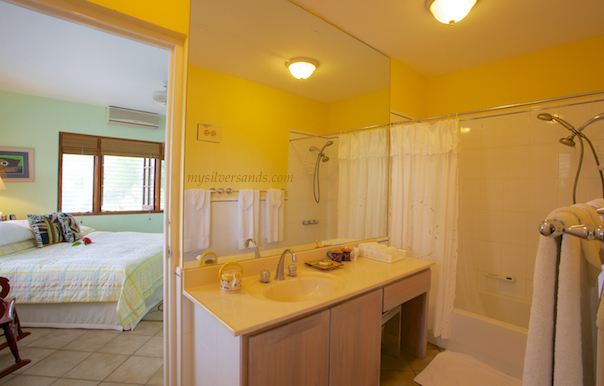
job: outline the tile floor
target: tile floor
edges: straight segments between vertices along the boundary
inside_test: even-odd
[[[396,358],[383,353],[381,361],[381,386],[415,386],[420,385],[412,380],[434,359],[439,352],[444,351],[444,349],[428,343],[428,349],[426,359],[421,359],[410,354],[401,353],[400,358]]]
[[[122,386],[139,385],[163,386],[163,323],[156,321],[141,321],[134,331],[122,332],[107,330],[23,328],[33,334],[18,342],[20,357],[31,359],[31,363],[4,378],[0,379],[0,386]],[[0,351],[0,370],[15,362],[8,348]]]

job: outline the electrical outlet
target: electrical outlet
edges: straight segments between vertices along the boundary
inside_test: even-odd
[[[222,132],[222,128],[219,126],[210,125],[208,124],[198,123],[197,130],[197,140],[202,141],[217,143],[221,143]]]

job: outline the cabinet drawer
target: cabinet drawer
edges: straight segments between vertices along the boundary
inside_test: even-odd
[[[383,312],[387,311],[416,297],[430,290],[431,271],[428,269],[390,285],[384,287],[383,305]]]

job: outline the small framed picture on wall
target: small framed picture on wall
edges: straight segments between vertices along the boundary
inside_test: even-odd
[[[0,175],[4,182],[34,182],[34,171],[33,148],[0,147]]]

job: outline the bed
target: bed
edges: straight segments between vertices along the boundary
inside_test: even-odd
[[[81,328],[128,330],[134,328],[146,313],[160,302],[163,296],[163,234],[128,232],[105,232],[83,227],[83,231],[92,243],[73,246],[71,242],[61,242],[38,249],[34,240],[22,240],[16,243],[0,245],[0,276],[10,279],[11,295],[16,297],[21,325],[32,327]],[[8,225],[17,225],[23,227],[24,223],[16,224],[11,222],[0,222],[0,232],[7,229]]]

